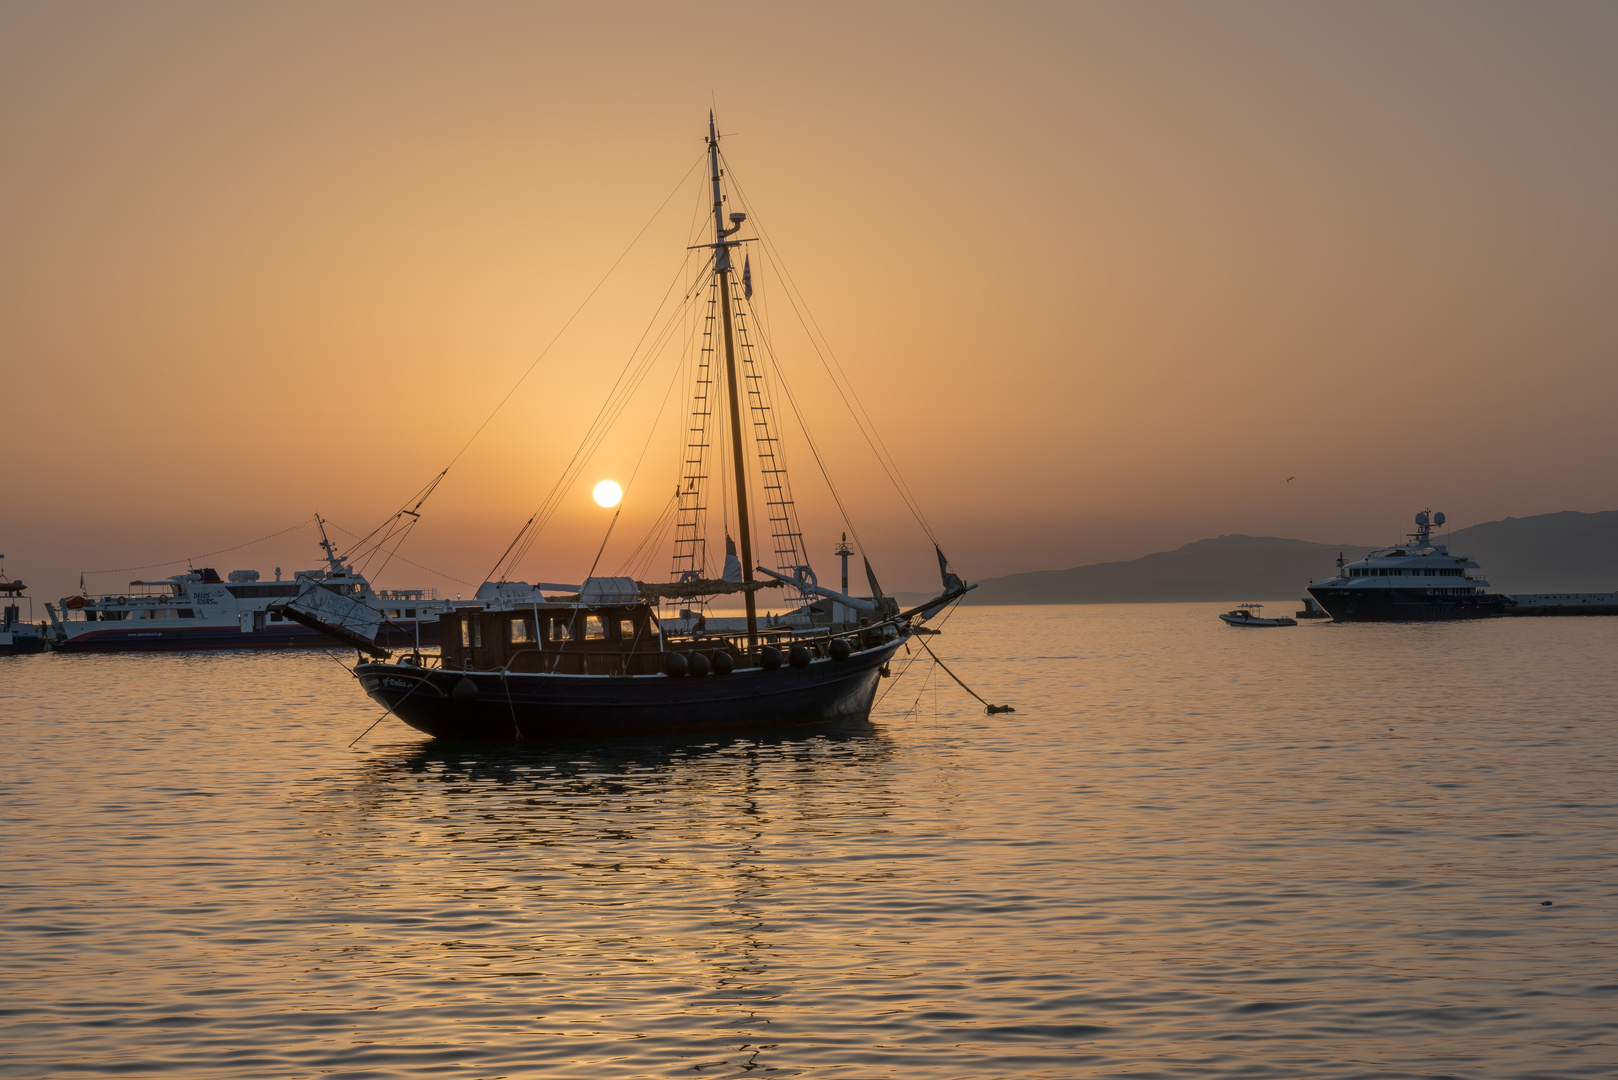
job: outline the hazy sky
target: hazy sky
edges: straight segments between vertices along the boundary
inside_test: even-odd
[[[351,531],[368,531],[452,458],[698,160],[709,106],[717,101],[729,162],[958,567],[968,578],[1126,557],[1230,531],[1366,544],[1391,539],[1421,506],[1445,510],[1456,527],[1504,516],[1616,507],[1618,284],[1618,6],[1487,3],[1401,4],[460,4],[0,3],[0,384],[7,422],[0,551],[42,599],[76,588],[78,572],[194,556],[277,531],[319,511]],[[695,173],[450,474],[402,554],[440,573],[396,565],[382,585],[479,581],[570,457],[682,259],[701,182]],[[925,587],[935,578],[925,538],[895,497],[783,308],[777,342],[862,538],[890,588]],[[588,486],[632,470],[658,401],[627,411],[518,576],[572,581],[586,570],[606,525]],[[639,541],[677,472],[655,444],[603,566]],[[801,447],[793,461],[806,532],[826,580],[839,523]],[[207,560],[224,569],[315,566],[311,531]],[[90,581],[115,590],[131,573]]]

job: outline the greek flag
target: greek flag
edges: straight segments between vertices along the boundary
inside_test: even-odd
[[[753,290],[750,267],[750,257],[744,256],[744,269],[742,277],[744,297],[750,300],[753,293]]]

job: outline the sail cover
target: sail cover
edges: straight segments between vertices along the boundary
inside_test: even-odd
[[[368,606],[351,596],[316,581],[306,581],[296,597],[283,606],[325,625],[374,643],[382,620],[382,613]]]
[[[774,580],[747,582],[735,582],[707,579],[696,579],[691,581],[671,583],[639,583],[639,595],[650,602],[660,599],[686,599],[741,592],[754,592],[760,589],[780,587],[782,582]]]
[[[724,569],[721,579],[726,582],[739,584],[745,580],[743,570],[737,554],[734,540],[727,535],[725,540],[726,550]]]

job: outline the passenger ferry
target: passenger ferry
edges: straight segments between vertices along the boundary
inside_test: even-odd
[[[1339,558],[1337,576],[1310,585],[1306,591],[1336,621],[1422,621],[1496,617],[1508,614],[1513,602],[1510,597],[1489,592],[1490,584],[1482,575],[1480,565],[1471,558],[1451,555],[1445,545],[1431,541],[1431,528],[1444,525],[1444,514],[1422,511],[1415,516],[1417,531],[1409,536],[1410,543],[1375,551],[1358,561],[1346,564]]]
[[[274,581],[262,581],[258,570],[231,570],[223,580],[212,567],[164,578],[132,581],[126,594],[94,596],[79,594],[45,606],[50,617],[50,648],[63,651],[104,651],[263,648],[331,646],[331,639],[286,617],[271,608],[297,596],[308,582],[314,581],[383,613],[379,641],[398,646],[437,646],[439,616],[455,606],[432,589],[376,590],[336,553],[322,526],[320,543],[325,552],[327,568],[296,573],[286,581],[277,567]]]

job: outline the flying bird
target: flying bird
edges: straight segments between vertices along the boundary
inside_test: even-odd
[[[1287,478],[1287,482],[1290,482],[1297,477],[1293,476],[1292,476]]]

